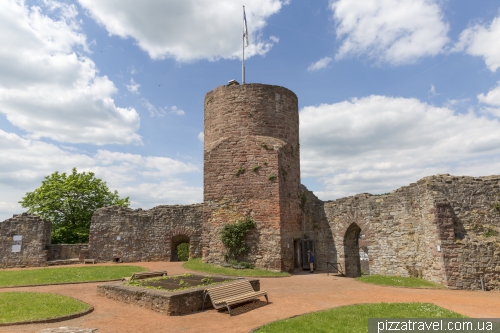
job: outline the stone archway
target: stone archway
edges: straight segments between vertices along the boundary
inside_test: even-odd
[[[172,237],[171,242],[171,254],[170,261],[181,261],[178,257],[177,248],[177,246],[183,243],[187,243],[190,244],[190,237],[186,235],[182,234],[180,234]]]
[[[347,277],[357,277],[361,276],[361,269],[359,249],[359,237],[361,232],[361,228],[355,223],[352,223],[347,229],[344,236],[344,246],[345,268],[345,273]]]

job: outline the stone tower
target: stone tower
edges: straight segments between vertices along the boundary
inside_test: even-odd
[[[302,237],[301,230],[302,212],[298,195],[300,182],[299,129],[298,100],[295,94],[284,87],[260,84],[221,86],[207,93],[204,104],[204,195],[203,262],[222,263],[225,250],[220,239],[220,232],[224,224],[250,216],[255,221],[257,228],[249,232],[246,239],[251,248],[247,255],[241,259],[254,263],[257,267],[278,270],[293,270],[294,260],[293,242]]]

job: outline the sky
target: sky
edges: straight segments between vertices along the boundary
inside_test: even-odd
[[[246,82],[281,85],[296,93],[299,103],[301,158],[301,181],[321,199],[330,200],[360,193],[386,193],[430,175],[445,173],[454,175],[485,176],[500,173],[500,3],[495,0],[163,0],[1,0],[0,5],[0,222],[26,210],[18,203],[26,193],[37,189],[44,178],[54,172],[91,171],[122,197],[129,196],[132,208],[149,209],[157,205],[198,203],[203,201],[203,101],[206,93],[232,79],[241,82],[242,8],[245,4],[250,45],[245,49]]]

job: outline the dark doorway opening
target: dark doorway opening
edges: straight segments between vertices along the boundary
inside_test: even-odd
[[[301,251],[302,265],[302,269],[307,270],[305,269],[309,270],[310,268],[307,251],[310,250],[315,254],[314,251],[314,244],[313,240],[307,239],[303,239],[301,242]],[[314,264],[314,269],[316,266],[316,261]]]
[[[301,254],[300,239],[294,239],[293,242],[293,247],[294,269],[298,269],[302,267],[301,258]]]
[[[361,267],[359,249],[359,238],[361,231],[360,227],[356,223],[352,223],[346,231],[344,238],[344,245],[345,267],[345,275],[348,277],[357,277],[361,276]]]
[[[184,235],[177,235],[172,238],[171,243],[171,256],[170,261],[181,261],[179,257],[178,251],[177,249],[178,245],[182,244],[183,243],[188,243],[189,245],[190,239],[188,236]]]

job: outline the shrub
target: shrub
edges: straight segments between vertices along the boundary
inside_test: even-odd
[[[249,217],[247,217],[242,221],[237,220],[237,221],[233,223],[229,223],[224,226],[221,232],[221,240],[227,251],[225,257],[226,257],[226,261],[231,260],[235,260],[240,255],[248,251],[249,249],[245,242],[245,238],[249,230],[250,230],[256,227],[255,222]]]
[[[189,257],[189,243],[182,243],[177,246],[177,255],[180,261],[188,261]]]

